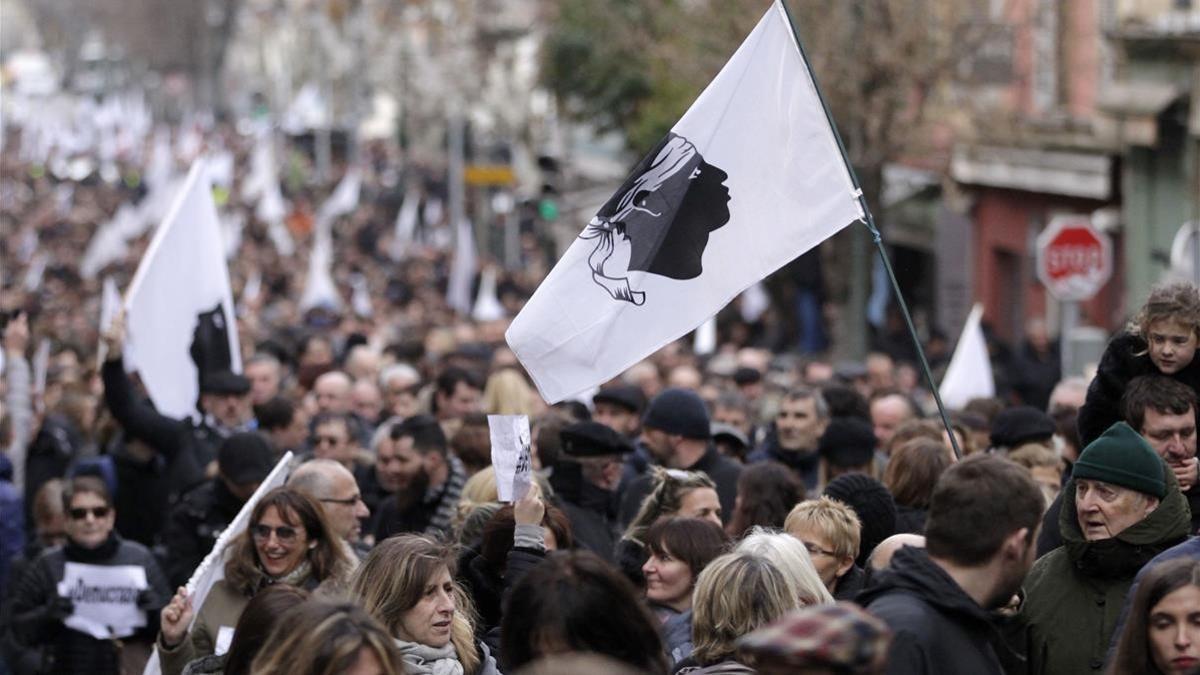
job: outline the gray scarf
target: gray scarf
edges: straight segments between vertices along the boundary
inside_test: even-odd
[[[436,648],[421,644],[401,640],[397,638],[394,641],[401,654],[407,675],[464,675],[464,669],[458,658],[453,643],[447,643],[443,648]]]

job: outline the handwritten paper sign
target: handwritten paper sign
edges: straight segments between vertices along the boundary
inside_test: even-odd
[[[66,562],[63,580],[57,585],[58,594],[71,600],[74,605],[74,613],[64,621],[66,626],[99,639],[107,639],[127,637],[146,625],[146,614],[136,606],[139,592],[148,588],[145,569],[135,565],[105,566]]]
[[[496,473],[497,490],[501,502],[512,502],[521,498],[528,492],[532,479],[531,450],[531,436],[528,417],[523,415],[488,415],[488,421],[490,434],[492,463]]]

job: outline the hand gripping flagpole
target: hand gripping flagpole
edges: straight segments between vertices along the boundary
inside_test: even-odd
[[[883,244],[882,235],[876,226],[856,173],[851,163],[830,109],[811,66],[791,13],[784,0],[774,0],[786,17],[795,42],[809,75],[849,174],[864,215],[862,221],[870,233],[886,271],[919,358],[923,373],[936,403],[942,421],[956,458],[961,459],[962,453],[934,380],[910,314]]]

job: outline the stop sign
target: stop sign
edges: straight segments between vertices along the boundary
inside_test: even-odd
[[[1037,239],[1037,275],[1052,296],[1061,301],[1084,301],[1094,296],[1112,275],[1112,249],[1108,237],[1093,226],[1086,216],[1064,216],[1053,219]]]

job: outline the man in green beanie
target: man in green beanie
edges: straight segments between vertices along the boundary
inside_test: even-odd
[[[1190,524],[1190,511],[1173,474],[1144,438],[1123,422],[1118,422],[1084,449],[1063,492],[1064,498],[1059,522],[1064,544],[1038,560],[1026,580],[1024,604],[1010,627],[1014,645],[1025,653],[1029,673],[1062,675],[1100,673],[1126,593],[1139,569],[1157,554],[1186,538]]]

